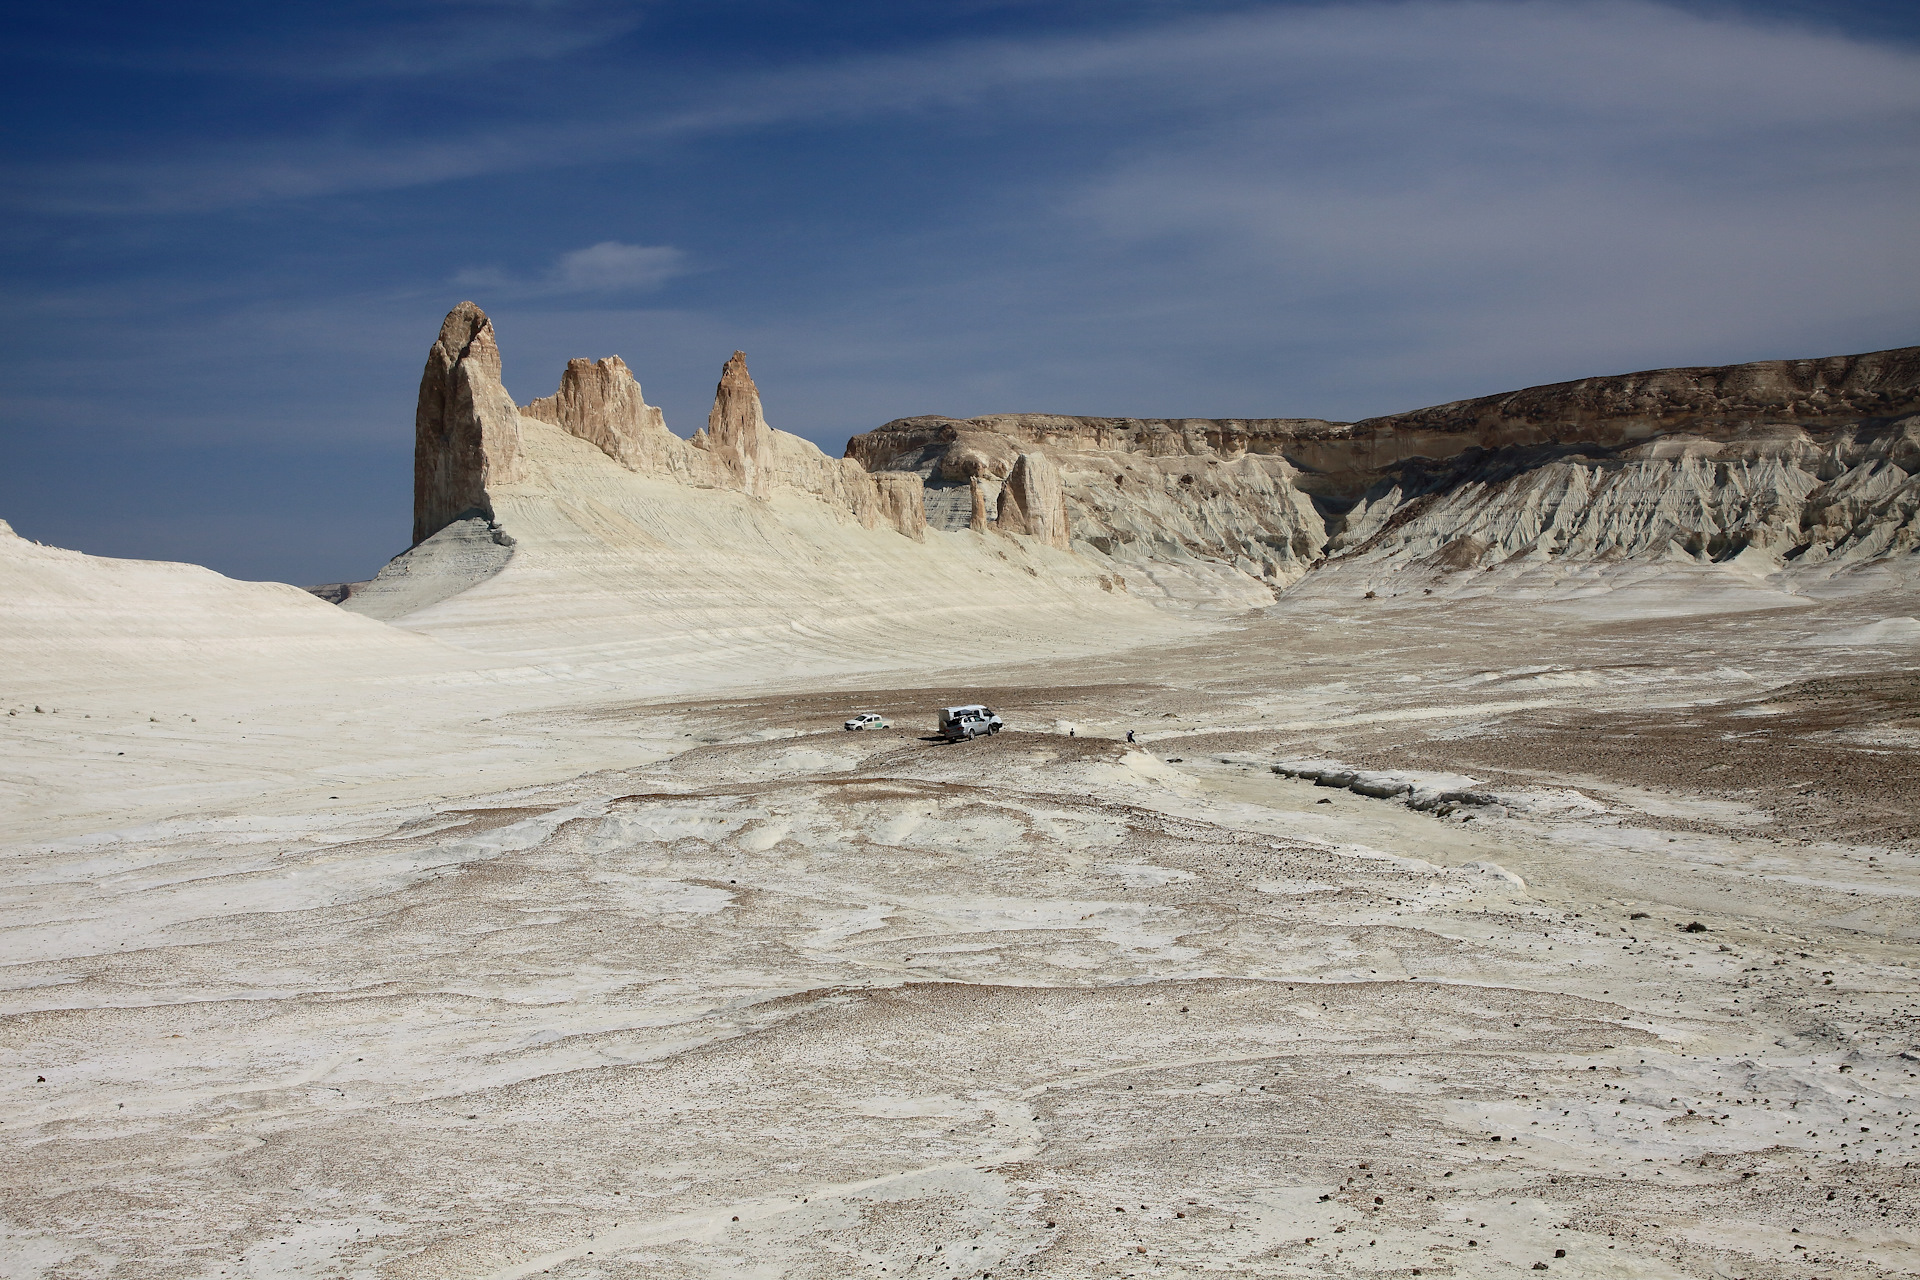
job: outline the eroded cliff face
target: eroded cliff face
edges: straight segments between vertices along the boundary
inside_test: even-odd
[[[1915,550],[1920,499],[1920,347],[1851,356],[1651,371],[1548,385],[1353,423],[1308,419],[1138,419],[1032,415],[900,419],[850,441],[847,454],[868,465],[915,471],[929,484],[929,519],[985,528],[978,494],[994,496],[1026,457],[1047,457],[1059,471],[1073,545],[1142,568],[1184,562],[1281,587],[1317,564],[1368,560],[1454,570],[1524,558],[1749,560],[1756,567],[1838,565]],[[1026,505],[1016,497],[1008,526],[1025,531]]]
[[[554,394],[517,409],[500,383],[501,356],[490,320],[466,302],[449,313],[423,370],[417,419],[415,544],[438,538],[433,561],[492,573],[511,554],[512,536],[495,522],[493,496],[505,486],[540,484],[529,432],[559,430],[636,475],[773,502],[806,496],[839,519],[925,541],[928,529],[1016,537],[1092,559],[1109,582],[1164,599],[1226,610],[1258,605],[1322,565],[1448,573],[1520,561],[1735,560],[1754,570],[1826,571],[1920,547],[1920,347],[1825,359],[1655,371],[1555,384],[1348,424],[1314,419],[1146,419],[1032,415],[901,419],[851,440],[842,459],[770,426],[743,352],[724,363],[707,424],[689,440],[674,436],[620,358],[570,361]],[[395,580],[387,594],[411,603],[420,587]]]
[[[485,314],[466,303],[447,318],[422,378],[420,541],[366,583],[338,595],[339,607],[424,633],[459,649],[510,658],[515,670],[561,681],[591,667],[627,681],[643,671],[705,687],[823,672],[979,661],[983,653],[1020,657],[1094,650],[1193,634],[1196,625],[1133,598],[1106,568],[1063,547],[1057,477],[1038,459],[1006,503],[1035,534],[930,536],[920,476],[868,469],[770,426],[745,357],[736,351],[721,370],[709,421],[690,440],[674,436],[621,359],[572,360],[553,394],[516,409],[500,382],[500,352]]]
[[[1024,452],[1017,457],[1001,489],[995,523],[1000,531],[1025,534],[1065,550],[1070,544],[1063,485],[1059,471],[1042,452]]]
[[[429,353],[419,389],[417,404],[413,543],[417,545],[455,521],[466,518],[492,519],[487,484],[517,479],[520,448],[518,413],[500,381],[501,360],[492,325],[481,308],[465,301],[450,311]]]
[[[1357,423],[1354,438],[1372,461],[1366,488],[1330,543],[1330,555],[1461,569],[1524,559],[1742,559],[1755,568],[1838,566],[1913,551],[1920,540],[1920,347],[1851,356],[1653,371],[1544,386]]]
[[[534,400],[520,410],[523,415],[552,424],[593,445],[630,470],[693,479],[684,444],[667,429],[661,409],[645,403],[640,386],[622,359],[615,355],[594,362],[579,357],[569,361],[555,395]]]
[[[850,440],[847,454],[868,466],[917,473],[926,483],[928,519],[933,527],[1037,535],[1106,558],[1125,577],[1187,603],[1239,609],[1268,602],[1274,590],[1302,576],[1328,541],[1325,523],[1281,449],[1283,442],[1346,431],[1345,425],[1309,419],[1227,420],[1148,420],[1036,415],[996,415],[968,420],[928,417],[899,420]],[[1041,495],[1051,495],[1057,476],[1059,513],[1053,514],[1051,498],[1033,493],[1042,475]]]
[[[706,449],[740,490],[762,497],[770,496],[776,478],[770,469],[774,461],[775,445],[772,431],[765,421],[757,388],[747,368],[744,352],[736,350],[724,366],[706,428],[694,436],[693,445]]]
[[[769,427],[743,352],[736,351],[724,366],[707,426],[688,441],[673,434],[620,357],[570,360],[555,393],[517,408],[501,383],[501,359],[492,324],[481,309],[467,301],[449,313],[423,371],[416,427],[415,546],[460,521],[493,520],[489,486],[526,481],[522,433],[542,423],[589,443],[630,472],[699,487],[734,490],[766,500],[783,491],[809,494],[868,528],[889,527],[915,540],[924,539],[926,524],[918,477],[871,473],[851,459],[828,457],[810,442]]]
[[[1790,424],[1814,433],[1860,423],[1887,422],[1920,412],[1920,347],[1808,360],[1759,362],[1731,366],[1664,369],[1546,385],[1354,423],[1354,438],[1422,442],[1426,457],[1445,458],[1467,447],[1492,448],[1574,442],[1618,447],[1677,433],[1724,441]],[[1437,441],[1457,440],[1452,450]]]
[[[1516,559],[1688,558],[1720,561],[1745,557],[1755,568],[1846,564],[1920,548],[1920,417],[1880,426],[1851,426],[1822,435],[1791,426],[1726,442],[1680,433],[1621,448],[1579,444],[1473,450],[1442,463],[1410,460],[1355,506],[1328,548],[1332,557],[1426,563],[1449,570],[1488,566]]]

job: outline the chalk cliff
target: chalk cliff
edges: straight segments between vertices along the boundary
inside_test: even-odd
[[[688,670],[707,680],[744,652],[805,652],[804,661],[873,666],[875,647],[929,661],[995,644],[1024,654],[1063,644],[1120,644],[1124,635],[1181,635],[1186,624],[1129,597],[1119,575],[1068,550],[1058,472],[1037,456],[1001,504],[1006,519],[992,537],[931,537],[920,475],[864,467],[771,426],[742,352],[724,362],[707,423],[688,440],[674,435],[621,358],[571,360],[553,394],[516,407],[500,382],[501,359],[492,324],[478,307],[465,302],[448,315],[423,371],[417,429],[416,543],[366,584],[348,584],[329,593],[347,611],[396,622],[460,646],[558,664]]]
[[[1026,475],[1046,464],[1048,492],[1058,483],[1058,514],[1044,510],[1045,536],[1099,557],[1138,584],[1172,600],[1219,608],[1244,608],[1270,602],[1274,591],[1299,578],[1318,559],[1327,541],[1327,525],[1276,442],[1306,432],[1338,432],[1342,425],[1310,420],[1145,420],[1036,415],[996,415],[966,420],[932,417],[902,419],[851,439],[846,453],[866,466],[916,474],[923,479],[930,526],[1038,534]]]
[[[489,483],[509,482],[518,477],[520,430],[515,406],[500,382],[501,362],[492,324],[483,311],[471,302],[463,302],[448,314],[428,356],[417,398],[413,541],[416,545],[458,519],[476,517],[491,519],[488,492]]]
[[[929,520],[952,527],[983,521],[970,492],[1005,486],[1025,458],[1045,457],[1059,470],[1071,546],[1161,579],[1172,566],[1231,593],[1231,580],[1282,588],[1317,566],[1369,561],[1450,570],[1522,558],[1727,560],[1745,555],[1752,567],[1829,568],[1914,551],[1920,531],[1920,347],[1851,356],[1653,371],[1560,383],[1351,423],[1309,419],[1139,419],[1030,414],[900,419],[850,440],[847,452],[866,466],[916,472],[927,483]],[[1025,530],[1026,508],[1016,497],[1008,526]]]
[[[1064,550],[1070,545],[1063,486],[1059,471],[1043,452],[1024,452],[1017,457],[1001,489],[995,523],[998,531],[1027,534]]]
[[[420,611],[491,577],[517,553],[514,522],[499,518],[501,494],[547,495],[579,515],[569,488],[600,483],[540,432],[574,440],[625,474],[691,491],[724,491],[763,505],[798,501],[828,520],[926,542],[931,532],[985,534],[982,551],[1016,542],[1066,554],[1109,595],[1121,589],[1164,603],[1227,611],[1265,604],[1312,572],[1447,574],[1508,564],[1738,561],[1745,571],[1825,574],[1920,547],[1920,347],[1822,359],[1659,370],[1546,385],[1351,423],[1306,418],[1146,419],[1034,414],[904,418],[852,438],[840,459],[770,425],[743,352],[724,362],[707,423],[688,440],[673,434],[620,357],[569,361],[555,393],[517,408],[500,383],[501,350],[485,312],[465,302],[448,314],[423,370],[417,416],[415,549],[344,599],[345,607],[387,618]]]
[[[784,489],[813,494],[870,528],[885,525],[915,540],[924,537],[925,522],[917,478],[874,474],[854,460],[829,457],[809,441],[769,427],[743,352],[735,351],[723,369],[707,425],[688,440],[673,435],[621,357],[570,360],[553,395],[516,407],[501,383],[501,358],[492,323],[477,305],[463,301],[448,314],[423,370],[416,421],[415,545],[462,519],[492,520],[490,487],[525,479],[522,439],[527,419],[554,426],[595,447],[628,470],[697,486],[734,490],[765,499]]]

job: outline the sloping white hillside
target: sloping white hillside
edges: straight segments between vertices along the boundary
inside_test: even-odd
[[[927,529],[918,475],[869,471],[768,425],[742,354],[727,361],[706,428],[689,441],[672,436],[621,360],[572,361],[556,395],[516,408],[500,384],[501,356],[491,323],[479,308],[464,303],[449,314],[423,373],[416,464],[416,546],[347,600],[344,607],[477,653],[537,664],[546,671],[663,689],[712,686],[785,676],[922,668],[1094,651],[1195,633],[1200,626],[1133,597],[1125,574],[1065,547],[1064,525],[1047,537],[1063,509],[1059,477],[1048,471],[1022,495],[1040,532]]]
[[[502,568],[470,589],[395,617],[396,625],[470,650],[623,679],[656,677],[680,687],[794,673],[855,672],[1106,649],[1141,640],[1194,633],[1194,627],[1127,595],[1124,580],[1036,540],[997,534],[931,531],[919,542],[886,527],[868,528],[811,494],[779,489],[766,499],[731,490],[697,488],[627,471],[590,445],[544,423],[524,419],[521,446],[526,479],[491,488],[495,521],[512,546]],[[376,606],[382,597],[372,592],[349,601],[349,608]]]

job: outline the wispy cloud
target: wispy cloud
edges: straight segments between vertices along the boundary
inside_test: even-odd
[[[0,499],[109,518],[87,465],[46,483],[61,449],[155,450],[168,441],[216,442],[222,466],[295,474],[270,448],[405,449],[420,361],[457,284],[495,316],[516,393],[544,395],[569,356],[624,353],[678,427],[704,419],[718,362],[747,348],[777,423],[829,445],[899,414],[1035,409],[1093,413],[1359,416],[1598,371],[1859,350],[1914,341],[1920,268],[1920,48],[1765,20],[1741,4],[1495,0],[1277,4],[1208,17],[1168,0],[1161,25],[906,45],[890,27],[849,55],[799,57],[777,39],[742,52],[734,7],[684,5],[675,21],[698,32],[685,65],[639,38],[614,47],[605,32],[661,5],[569,0],[376,0],[396,22],[278,43],[213,29],[199,52],[179,32],[135,71],[182,70],[177,101],[133,76],[71,77],[74,109],[15,132],[0,202],[13,210],[4,368],[15,431],[43,461],[0,473]],[[392,529],[405,533],[405,465],[341,462],[340,486],[391,482]],[[125,502],[195,484],[190,466],[169,485],[131,476]],[[332,486],[310,485],[302,528],[322,526]],[[273,70],[304,50],[312,67]]]
[[[463,288],[495,290],[517,296],[616,294],[653,290],[671,278],[691,271],[688,255],[674,246],[630,244],[609,240],[560,255],[545,273],[535,278],[521,278],[494,268],[466,268],[455,275],[451,283]]]
[[[229,79],[261,78],[308,83],[326,81],[395,81],[468,73],[519,63],[548,61],[615,40],[642,25],[648,6],[612,0],[403,0],[326,6],[272,5],[235,7],[219,24],[182,24],[168,6],[116,14],[113,33],[105,39],[92,23],[68,21],[50,23],[44,31],[14,29],[15,56],[65,66],[175,75],[211,75]]]
[[[504,122],[481,101],[465,127],[397,140],[384,130],[360,142],[339,132],[138,157],[88,159],[14,170],[8,177],[12,203],[51,212],[175,212],[419,186],[653,153],[671,144],[772,127],[870,119],[1002,117],[1033,112],[1052,125],[1079,118],[1137,124],[1146,137],[1229,120],[1272,118],[1332,145],[1377,141],[1383,131],[1413,139],[1488,121],[1493,143],[1535,141],[1545,158],[1573,132],[1612,147],[1623,132],[1629,142],[1714,145],[1769,129],[1903,131],[1910,148],[1920,104],[1920,53],[1813,30],[1632,2],[1532,4],[1517,0],[1409,0],[1403,3],[1294,8],[1191,20],[1121,35],[971,42],[709,79],[678,90],[665,80],[639,112],[599,98]]]
[[[576,292],[612,292],[652,288],[687,270],[686,254],[671,246],[644,246],[606,241],[564,254],[559,258],[550,277],[553,287]]]

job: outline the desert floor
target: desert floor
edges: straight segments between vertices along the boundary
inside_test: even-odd
[[[1655,618],[1600,604],[1302,596],[1198,638],[1087,659],[824,681],[662,697],[593,697],[410,728],[430,765],[408,781],[330,773],[321,799],[207,805],[187,774],[213,731],[129,717],[123,735],[153,747],[128,821],[71,802],[6,845],[0,960],[0,1274],[9,1277],[1034,1277],[1275,1275],[1873,1277],[1920,1273],[1920,800],[1920,597],[1895,592]],[[1433,812],[1272,771],[1300,759],[1453,778],[1489,801]],[[932,740],[933,708],[988,701],[1013,727],[955,746]],[[176,732],[183,789],[168,816],[163,731]],[[847,734],[839,721],[871,708],[895,728]],[[4,721],[40,734],[50,714]]]

